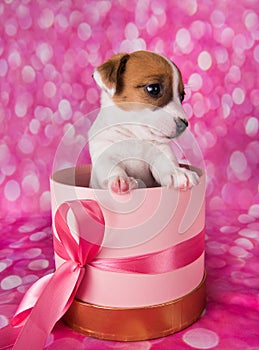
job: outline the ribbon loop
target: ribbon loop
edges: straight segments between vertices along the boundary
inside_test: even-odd
[[[79,263],[80,265],[84,265],[92,260],[97,254],[103,241],[104,229],[104,219],[98,203],[91,200],[82,200],[80,201],[71,201],[63,203],[59,208],[56,213],[54,220],[56,231],[61,244],[58,254],[66,260],[69,258],[74,261]],[[69,228],[67,219],[69,210],[71,210],[76,221],[76,232],[71,232],[70,228]],[[79,241],[78,245],[73,234],[75,233]],[[54,244],[58,242],[54,239]]]

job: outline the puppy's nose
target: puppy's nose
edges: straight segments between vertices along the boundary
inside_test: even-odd
[[[183,133],[187,127],[188,126],[188,122],[185,118],[181,118],[179,117],[175,119],[176,127],[176,132],[177,136]]]
[[[180,117],[176,118],[176,120],[175,120],[178,132],[181,133],[185,130],[188,125],[188,121],[184,118],[178,118]]]
[[[186,119],[180,118],[178,119],[182,120],[180,121],[184,123],[185,127],[188,127],[188,121]]]

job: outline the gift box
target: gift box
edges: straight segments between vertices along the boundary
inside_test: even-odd
[[[87,335],[103,339],[123,341],[133,341],[157,338],[177,332],[195,322],[203,312],[205,305],[204,233],[205,223],[205,177],[200,169],[192,167],[200,176],[200,184],[186,191],[163,187],[143,188],[134,190],[127,194],[119,195],[107,190],[89,188],[91,167],[88,165],[60,170],[53,174],[51,180],[51,198],[53,222],[53,233],[56,268],[61,269],[68,261],[72,261],[69,272],[71,276],[75,274],[75,286],[71,292],[70,301],[64,312],[63,321],[75,330]]]

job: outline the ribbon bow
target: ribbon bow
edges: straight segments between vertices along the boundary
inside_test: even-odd
[[[58,209],[54,218],[54,223],[59,240],[55,239],[62,248],[58,254],[62,251],[61,257],[66,260],[54,273],[44,276],[31,286],[25,295],[12,321],[12,326],[24,326],[18,337],[12,350],[28,350],[43,349],[49,334],[57,321],[63,316],[70,306],[76,294],[85,272],[85,265],[92,261],[97,255],[100,249],[104,235],[104,218],[101,210],[97,202],[90,200],[76,200],[63,203]],[[72,234],[67,223],[67,216],[70,208],[74,214],[76,219],[79,243],[77,243]]]

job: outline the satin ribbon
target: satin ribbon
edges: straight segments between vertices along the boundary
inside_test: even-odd
[[[130,273],[153,274],[159,274],[169,272],[180,268],[190,264],[199,258],[205,250],[205,230],[202,230],[200,233],[189,239],[163,250],[142,255],[124,258],[97,258],[90,262],[89,265],[99,269],[115,272]]]
[[[55,216],[54,221],[57,233],[60,240],[66,260],[54,273],[45,276],[32,285],[24,297],[12,321],[12,326],[19,326],[24,325],[12,350],[38,350],[43,349],[48,336],[55,324],[65,313],[69,308],[74,299],[78,288],[85,272],[85,265],[92,261],[98,253],[103,240],[104,232],[104,220],[101,209],[95,201],[89,200],[64,202],[58,209]],[[76,219],[79,237],[79,244],[73,237],[67,223],[67,215],[70,208],[74,214]]]

